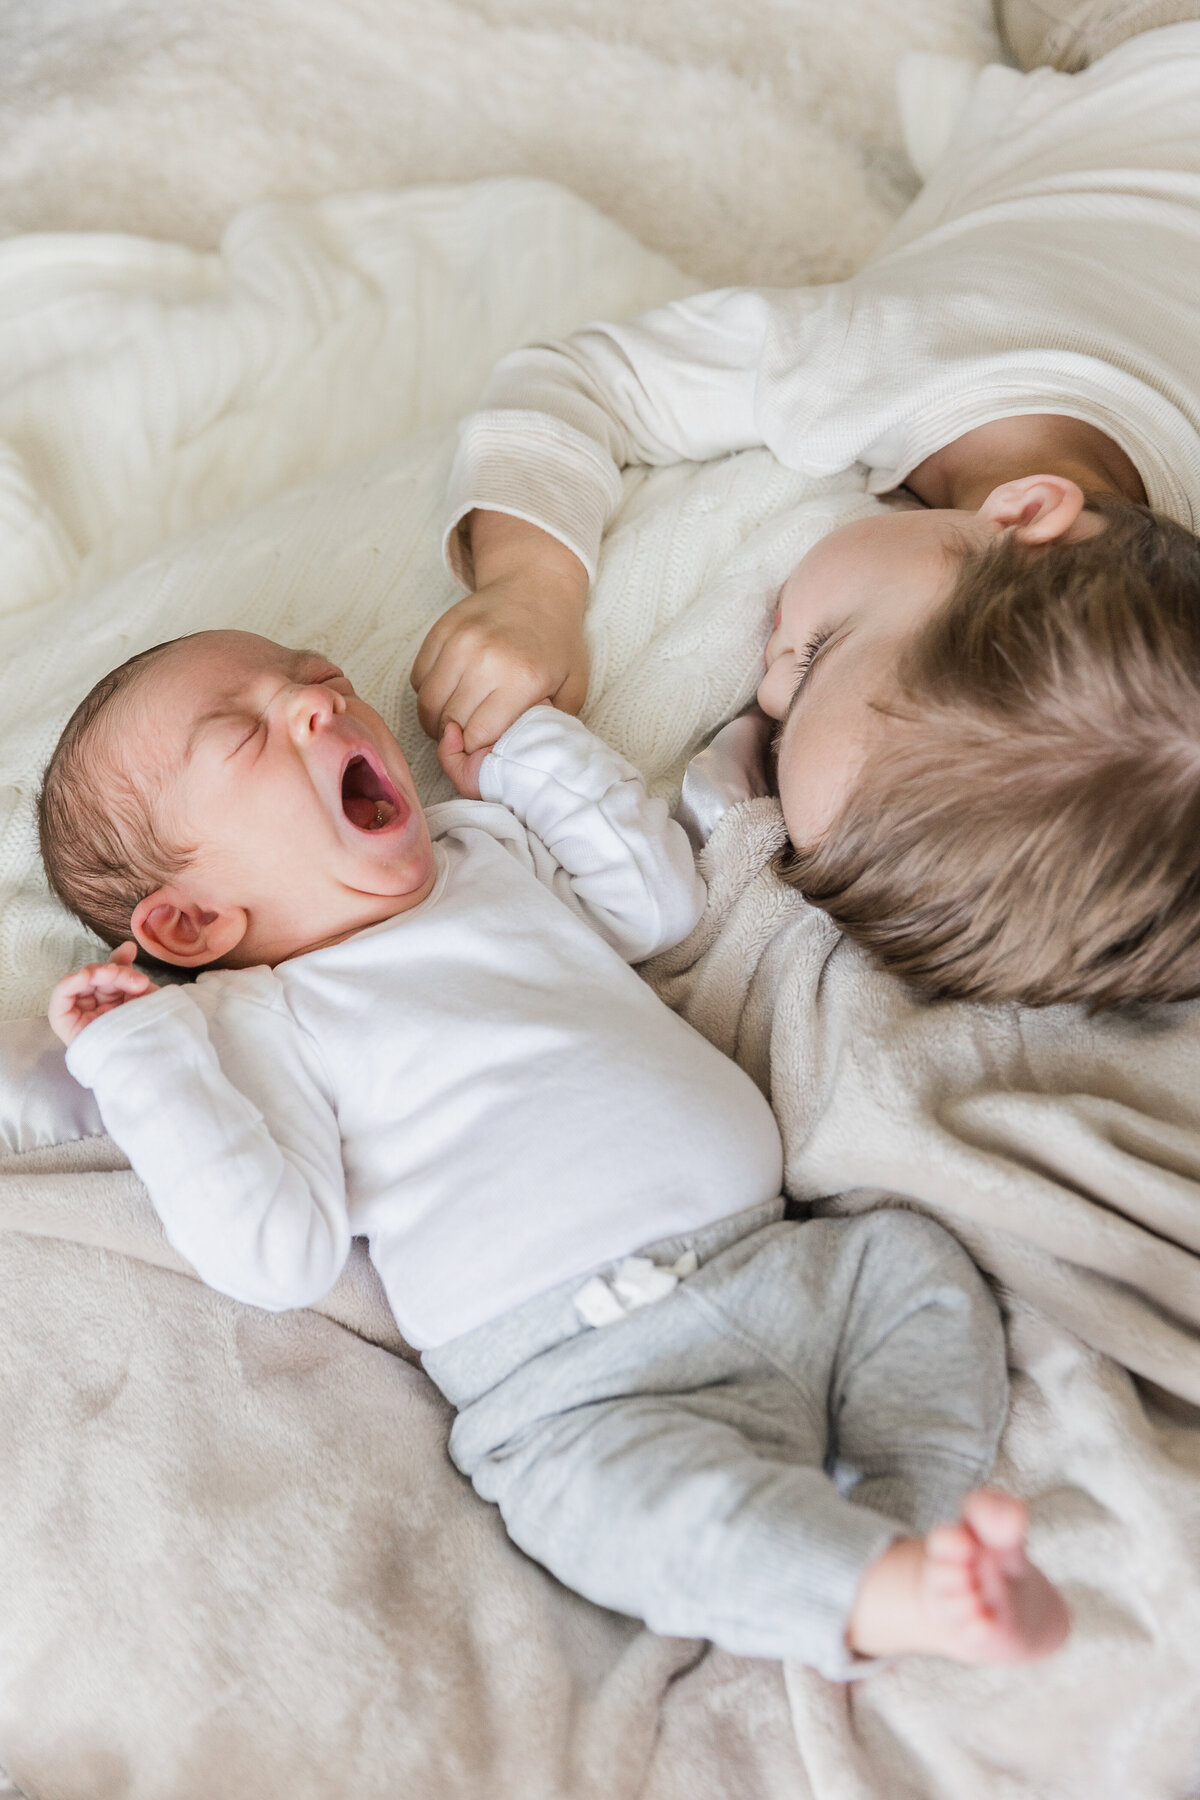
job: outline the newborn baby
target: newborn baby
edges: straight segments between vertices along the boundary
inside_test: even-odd
[[[923,1650],[969,1660],[1026,1660],[1052,1651],[1067,1631],[1062,1599],[1026,1558],[1021,1503],[977,1485],[989,1470],[1006,1405],[1004,1338],[990,1292],[957,1243],[932,1222],[898,1209],[846,1220],[784,1221],[779,1137],[769,1107],[746,1075],[658,1001],[629,965],[684,938],[705,904],[685,836],[632,768],[573,718],[539,705],[473,756],[449,727],[438,756],[463,798],[423,811],[397,740],[327,657],[224,630],[162,644],[104,678],[69,722],[47,770],[39,811],[43,856],[55,890],[116,952],[59,983],[49,1009],[75,1078],[93,1088],[106,1126],[146,1185],[171,1242],[215,1289],[273,1311],[313,1303],[337,1281],[355,1235],[365,1236],[399,1325],[458,1412],[450,1452],[526,1551],[591,1600],[746,1655],[801,1658],[836,1679],[878,1654]],[[158,988],[132,964],[137,947],[162,963],[202,973],[192,985]]]

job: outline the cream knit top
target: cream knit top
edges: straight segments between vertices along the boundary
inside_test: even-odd
[[[1122,446],[1141,474],[1151,504],[1195,530],[1200,524],[1200,22],[1137,36],[1079,75],[986,68],[929,184],[867,267],[847,282],[794,290],[727,289],[677,301],[626,324],[596,324],[563,341],[521,349],[497,364],[479,412],[465,422],[451,478],[446,553],[456,575],[472,580],[456,525],[475,507],[526,517],[568,544],[594,576],[601,533],[620,496],[622,466],[711,459],[753,445],[767,445],[784,465],[817,477],[866,464],[870,491],[887,492],[936,449],[987,421],[1025,413],[1063,414],[1093,424]]]

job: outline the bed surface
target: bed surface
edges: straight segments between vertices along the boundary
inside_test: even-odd
[[[443,792],[406,680],[415,646],[454,591],[439,562],[436,523],[457,417],[508,345],[718,282],[834,279],[861,261],[914,190],[891,90],[901,53],[995,54],[988,7],[971,0],[691,3],[582,0],[263,0],[260,6],[13,0],[0,17],[0,228],[90,234],[10,239],[0,255],[0,1018],[28,1017],[87,943],[47,897],[36,867],[30,808],[38,770],[80,692],[112,663],[165,635],[227,622],[332,649],[398,732],[428,799]],[[319,1311],[269,1318],[201,1289],[165,1243],[138,1183],[82,1113],[78,1141],[0,1156],[0,1407],[5,1529],[0,1555],[0,1758],[27,1794],[65,1800],[417,1796],[429,1800],[1180,1800],[1199,1789],[1200,1392],[1131,1370],[1086,1316],[1069,1323],[1018,1291],[1010,1306],[1015,1400],[999,1473],[1034,1502],[1036,1551],[1067,1588],[1079,1629],[1059,1671],[952,1671],[917,1661],[844,1691],[810,1674],[656,1638],[573,1597],[517,1553],[445,1459],[446,1410],[399,1339],[361,1255]],[[752,694],[773,586],[821,532],[875,507],[854,475],[812,483],[753,451],[711,466],[630,472],[594,597],[591,720],[671,796],[698,741]],[[1190,1017],[1134,1097],[1150,1136],[1125,1136],[1126,1187],[1042,1152],[1055,1131],[1005,1136],[1010,1055],[1107,1105],[1114,1096],[1074,1028],[982,1033],[972,1111],[938,1119],[997,1172],[996,1191],[1132,1216],[1155,1193],[1183,1331],[1200,1303],[1199,1238],[1176,1241],[1200,1204],[1200,1109],[1188,1074],[1200,1034]],[[1147,1275],[1137,1302],[1173,1315]],[[1033,1266],[1015,1230],[1013,1272]]]

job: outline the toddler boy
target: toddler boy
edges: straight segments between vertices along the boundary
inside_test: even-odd
[[[995,1303],[960,1247],[932,1223],[897,1209],[854,1220],[783,1221],[780,1141],[768,1106],[748,1078],[656,999],[629,965],[684,937],[705,900],[685,838],[628,764],[553,707],[532,708],[487,752],[467,753],[453,724],[442,736],[439,758],[464,798],[423,812],[397,741],[329,660],[238,632],[207,632],[148,651],[103,680],[70,720],[46,773],[39,820],[45,866],[60,896],[117,951],[58,985],[49,1008],[75,1077],[94,1089],[105,1124],[144,1181],[171,1241],[210,1285],[273,1310],[310,1304],[335,1282],[355,1234],[365,1236],[398,1323],[457,1410],[450,1451],[523,1548],[578,1592],[671,1634],[710,1638],[737,1653],[803,1658],[836,1679],[869,1657],[912,1649],[973,1660],[1023,1660],[1049,1653],[1067,1631],[1061,1597],[1024,1556],[1024,1508],[978,1483],[989,1468],[1005,1410],[1004,1343]],[[132,940],[166,965],[203,972],[193,985],[158,988],[137,968]]]
[[[471,593],[433,626],[412,669],[424,727],[435,737],[453,720],[472,751],[492,741],[533,700],[577,710],[587,687],[582,615],[604,525],[619,500],[622,465],[712,458],[757,444],[814,476],[864,464],[871,492],[905,489],[922,505],[846,526],[816,545],[785,585],[758,698],[779,723],[777,785],[795,853],[783,871],[879,960],[929,995],[1106,1005],[1200,995],[1200,380],[1200,21],[1126,34],[1191,6],[1017,4],[1014,37],[1034,42],[1033,13],[1060,47],[1094,42],[1109,51],[1080,74],[987,68],[930,183],[860,274],[825,288],[715,291],[504,358],[463,434],[451,481],[447,557]]]

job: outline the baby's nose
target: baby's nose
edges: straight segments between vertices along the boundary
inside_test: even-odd
[[[295,689],[289,704],[289,721],[296,736],[304,737],[314,735],[324,728],[341,709],[339,703],[340,697],[327,687],[316,684]]]

